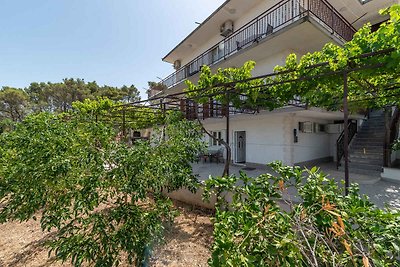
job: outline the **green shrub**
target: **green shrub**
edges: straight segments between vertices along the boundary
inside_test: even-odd
[[[400,150],[400,139],[398,139],[393,143],[392,148],[393,151],[397,151]]]
[[[206,200],[213,192],[217,194],[216,214],[214,220],[214,242],[212,248],[212,256],[208,263],[212,266],[399,266],[400,228],[400,212],[380,209],[369,202],[367,197],[358,195],[358,187],[353,184],[349,190],[349,195],[344,197],[344,189],[315,168],[309,170],[296,167],[287,167],[278,162],[269,164],[278,175],[265,174],[250,179],[243,171],[239,177],[214,177],[206,182],[205,196]],[[232,200],[229,204],[225,198],[232,196]]]

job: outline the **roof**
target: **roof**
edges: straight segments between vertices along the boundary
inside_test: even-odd
[[[168,56],[175,50],[180,46],[187,40],[192,36],[200,29],[213,17],[224,7],[232,0],[227,0],[220,6],[197,27],[186,37],[177,45],[165,56],[162,59],[164,62]]]

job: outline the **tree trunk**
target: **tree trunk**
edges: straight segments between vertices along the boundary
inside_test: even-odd
[[[227,152],[227,157],[225,161],[224,170],[222,176],[225,176],[229,174],[229,167],[231,160],[231,149],[228,143],[223,140],[222,138],[220,139],[214,136],[209,132],[206,130],[203,124],[200,119],[198,112],[198,107],[197,103],[194,103],[195,107],[195,110],[196,118],[200,125],[203,131],[209,136],[213,139],[222,144],[225,148]]]

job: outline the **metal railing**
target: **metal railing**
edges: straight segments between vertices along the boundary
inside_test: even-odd
[[[345,147],[344,138],[344,130],[343,130],[336,142],[336,151],[337,159],[336,164],[337,162],[337,168],[339,168],[341,159],[344,155],[344,145]],[[357,123],[353,121],[349,121],[348,128],[348,142],[347,146],[348,146],[357,132]]]
[[[348,21],[325,0],[286,0],[278,3],[239,29],[229,36],[200,55],[190,62],[185,65],[169,76],[162,80],[162,83],[169,88],[174,86],[189,77],[194,75],[200,71],[203,65],[211,66],[227,58],[241,50],[269,36],[273,33],[305,17],[312,16],[318,20],[321,24],[346,41],[352,40],[355,30]]]

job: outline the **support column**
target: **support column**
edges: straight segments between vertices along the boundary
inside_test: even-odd
[[[343,100],[344,124],[344,161],[345,181],[345,195],[348,195],[349,183],[349,171],[348,146],[349,144],[348,119],[349,112],[348,107],[348,73],[345,71],[343,75],[343,79],[344,83],[343,90],[344,93]]]
[[[229,92],[228,95],[227,107],[226,118],[226,142],[229,147],[230,147],[230,118],[229,101]],[[230,150],[229,152],[227,148],[226,153],[226,160],[230,162],[227,163],[229,164],[227,167],[227,174],[229,177],[229,169],[231,157],[231,155]]]

